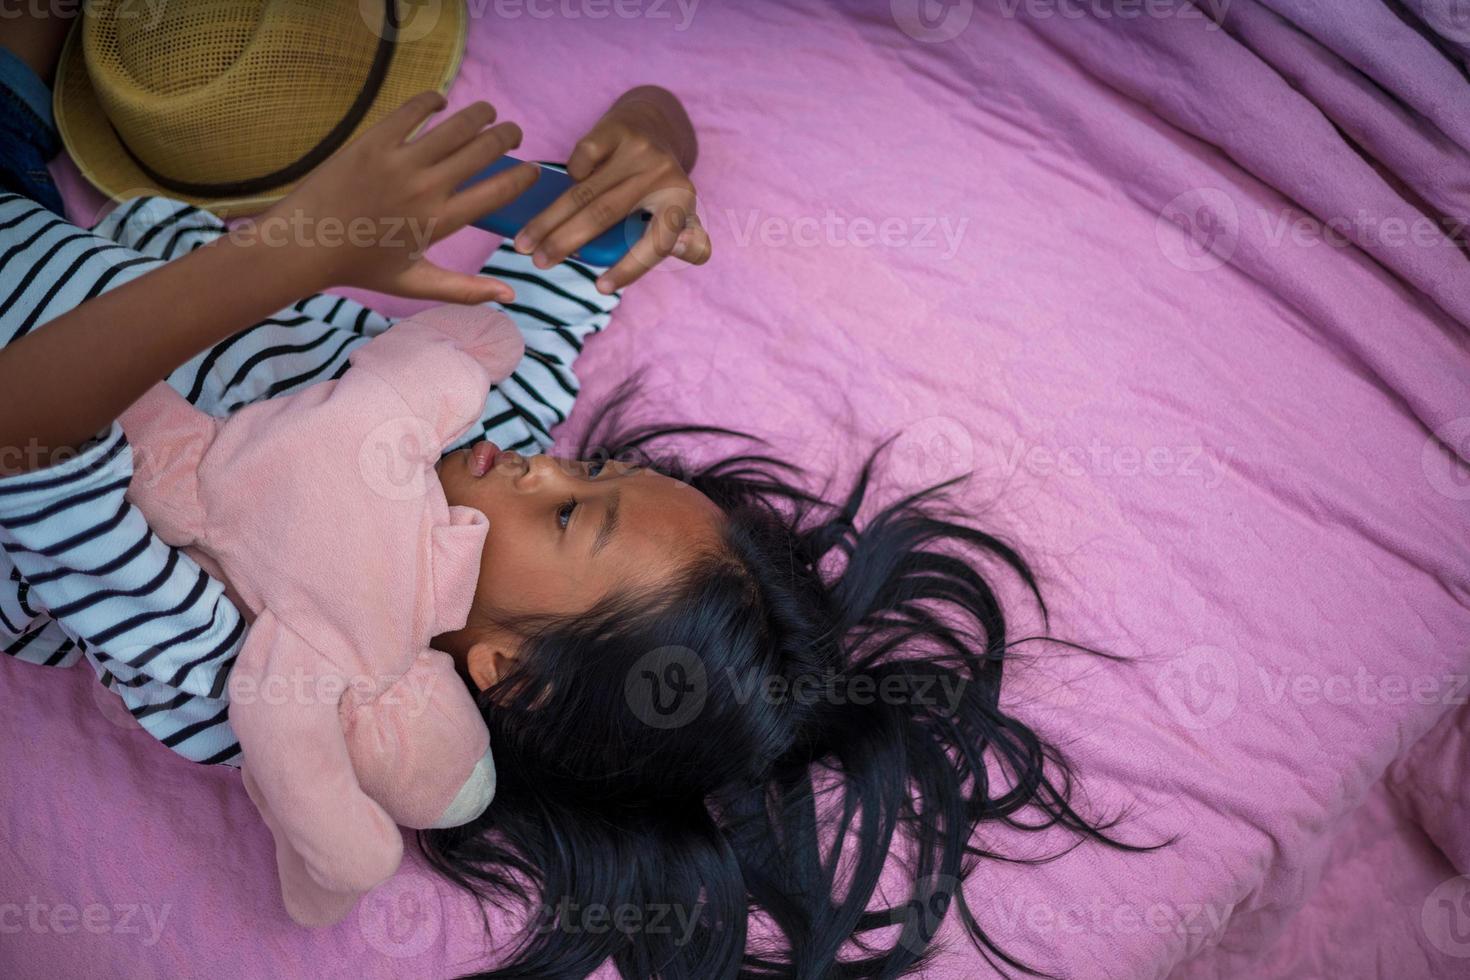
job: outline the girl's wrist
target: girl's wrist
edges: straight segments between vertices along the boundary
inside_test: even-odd
[[[239,234],[240,226],[188,256],[201,262],[191,270],[189,278],[207,290],[217,303],[217,314],[205,335],[198,335],[186,341],[185,345],[201,349],[333,285],[318,261],[297,244],[288,240],[272,242]]]
[[[309,238],[312,222],[292,222],[287,215],[273,209],[259,216],[239,222],[224,236],[215,243],[223,249],[219,257],[268,292],[273,300],[280,300],[275,310],[339,284],[331,245]]]

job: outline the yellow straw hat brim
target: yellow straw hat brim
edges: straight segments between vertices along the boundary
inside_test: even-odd
[[[55,122],[67,151],[84,177],[114,202],[144,194],[157,194],[188,202],[226,217],[256,213],[285,196],[301,179],[250,195],[208,197],[166,188],[148,176],[130,154],[109,119],[88,72],[83,49],[83,18],[78,18],[66,41],[58,67],[53,100]],[[348,143],[415,94],[431,89],[445,93],[457,74],[463,57],[467,28],[467,11],[463,0],[439,4],[436,18],[428,31],[414,31],[412,37],[397,41],[384,81],[361,121],[353,128]],[[191,182],[208,183],[218,179],[214,174],[180,174],[154,165],[154,169]],[[215,108],[222,129],[227,128],[231,108],[227,105]],[[343,79],[344,86],[354,84],[356,80]]]

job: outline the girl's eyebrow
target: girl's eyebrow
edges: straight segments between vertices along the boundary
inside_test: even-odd
[[[591,555],[595,556],[603,549],[618,527],[621,493],[621,489],[614,489],[609,493],[602,520],[591,549]]]

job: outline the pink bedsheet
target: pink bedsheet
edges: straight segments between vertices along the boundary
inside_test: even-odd
[[[984,867],[967,889],[978,916],[1010,953],[1069,977],[1465,976],[1470,970],[1467,675],[1470,671],[1469,301],[1465,252],[1422,219],[1466,214],[1467,101],[1463,76],[1419,34],[1374,4],[1234,3],[1222,30],[1192,17],[1102,18],[1095,3],[949,3],[947,19],[917,19],[917,3],[621,5],[477,5],[470,51],[451,103],[485,95],[526,128],[525,156],[558,157],[622,88],[654,79],[681,93],[702,133],[698,178],[715,257],[706,269],[657,271],[635,289],[577,368],[587,387],[572,426],[630,370],[647,368],[649,415],[736,425],[766,436],[818,474],[848,474],[876,439],[900,430],[889,478],[893,491],[973,469],[967,492],[978,519],[1018,542],[1040,571],[1059,634],[1134,657],[1123,667],[1037,649],[1008,675],[1010,703],[1069,749],[1095,813],[1131,809],[1123,833],[1140,843],[1182,834],[1163,852],[1129,856],[1087,846],[1040,868]],[[233,771],[189,766],[130,726],[87,670],[51,671],[0,658],[4,803],[0,811],[0,973],[12,976],[446,976],[488,962],[473,906],[411,859],[347,921],[326,932],[299,931],[279,908],[269,841]],[[990,976],[982,960],[951,930],[932,977]],[[470,232],[444,250],[467,269],[492,243]],[[73,181],[68,198],[81,211],[96,204]],[[1356,221],[1345,241],[1320,233]]]

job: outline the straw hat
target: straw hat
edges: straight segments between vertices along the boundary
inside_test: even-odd
[[[193,203],[226,217],[258,211],[280,198],[333,151],[417,93],[429,89],[445,91],[459,68],[468,20],[464,0],[419,3],[410,15],[397,0],[201,0],[153,5],[124,0],[93,0],[68,37],[57,73],[53,113],[64,144],[84,176],[112,199],[153,192]]]

